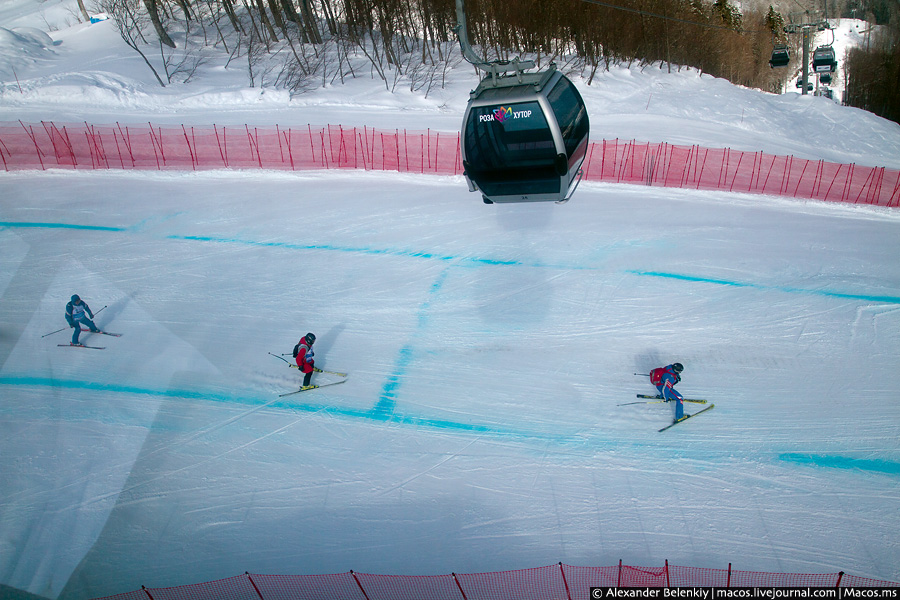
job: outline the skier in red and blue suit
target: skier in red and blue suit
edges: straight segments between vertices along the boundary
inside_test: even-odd
[[[293,353],[297,366],[304,374],[303,386],[306,387],[310,385],[312,375],[315,369],[314,364],[314,352],[312,347],[317,337],[312,333],[308,333],[294,346]]]
[[[683,396],[673,388],[681,379],[680,374],[684,368],[682,364],[677,362],[666,366],[653,369],[649,373],[651,383],[656,386],[662,399],[667,402],[674,400],[676,401],[676,406],[675,421],[681,420],[684,416]]]

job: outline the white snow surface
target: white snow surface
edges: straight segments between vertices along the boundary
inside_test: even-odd
[[[484,572],[552,565],[675,565],[771,572],[836,572],[900,582],[900,406],[895,389],[900,343],[900,211],[758,196],[584,183],[567,205],[484,205],[461,179],[357,171],[172,173],[56,171],[0,173],[0,584],[52,598],[83,598],[212,580],[245,573],[319,574],[349,571],[410,575]],[[0,120],[107,123],[330,124],[455,131],[476,76],[470,68],[454,68],[445,87],[426,95],[398,86],[393,93],[366,75],[295,97],[271,88],[250,88],[242,68],[210,62],[194,82],[161,88],[108,22],[78,24],[73,0],[7,0],[0,7]],[[695,144],[900,168],[900,126],[820,97],[765,94],[689,70],[622,65],[587,82],[573,76],[589,107],[593,137]],[[674,361],[685,363],[681,393],[715,402],[715,409],[660,434],[674,413],[668,404],[619,405],[654,390],[640,373]],[[316,333],[317,366],[350,373],[345,384],[279,398],[301,380],[281,359],[308,330]],[[123,337],[84,334],[83,340],[105,350],[69,349],[63,306],[74,292],[90,303],[100,327]],[[314,383],[338,379],[317,373]]]

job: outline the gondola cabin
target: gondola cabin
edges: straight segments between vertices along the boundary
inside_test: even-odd
[[[814,51],[812,63],[813,69],[816,73],[828,72],[833,73],[836,69],[837,63],[834,50],[831,46],[820,46]]]
[[[832,81],[832,74],[828,72],[824,72],[826,73],[820,73],[819,76],[819,82],[822,84],[829,85]]]
[[[790,61],[790,53],[788,47],[785,45],[779,45],[774,48],[769,63],[771,68],[776,68],[787,67]]]
[[[581,167],[587,151],[589,132],[589,119],[581,95],[570,81],[552,66],[548,70],[532,73],[518,72],[513,75],[498,77],[496,73],[487,75],[472,93],[463,120],[461,150],[464,172],[470,191],[480,191],[486,204],[545,201],[565,202],[570,198],[582,176]]]

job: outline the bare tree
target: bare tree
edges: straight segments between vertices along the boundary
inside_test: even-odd
[[[151,70],[162,87],[166,85],[155,68],[140,47],[146,42],[143,36],[142,29],[147,23],[146,17],[140,14],[138,10],[138,0],[101,0],[100,5],[103,11],[109,14],[115,23],[120,35],[127,45],[137,52]]]
[[[83,0],[77,0],[77,3],[80,11],[85,21],[90,21],[90,17],[85,7]]]
[[[170,37],[163,26],[159,14],[157,0],[142,0],[147,11],[148,15],[159,38],[162,43],[172,48],[176,48],[176,45]]]

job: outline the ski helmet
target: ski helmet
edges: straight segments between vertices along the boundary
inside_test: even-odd
[[[80,301],[80,297],[78,295],[75,295],[71,296],[71,301],[72,303],[76,303]]]
[[[680,363],[675,362],[672,366],[673,370],[678,373],[681,373],[684,369],[683,365]]]
[[[307,343],[311,344],[315,342],[316,338],[316,336],[312,333],[307,333],[304,339]]]

